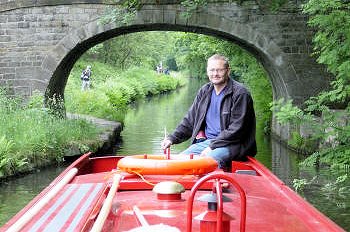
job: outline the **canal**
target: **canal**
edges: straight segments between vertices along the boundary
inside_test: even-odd
[[[202,83],[196,80],[192,80],[187,86],[168,94],[164,94],[140,101],[133,105],[126,115],[124,127],[121,136],[121,140],[116,145],[117,155],[130,154],[158,154],[162,153],[160,144],[164,136],[164,130],[170,133],[176,126],[182,118],[188,109],[197,91]],[[350,196],[349,191],[342,192],[335,189],[325,189],[323,186],[328,183],[334,183],[336,179],[336,175],[332,175],[327,170],[301,169],[297,164],[304,158],[289,150],[277,141],[265,135],[260,128],[257,132],[258,155],[255,157],[288,185],[291,187],[294,179],[306,179],[311,180],[315,175],[316,177],[311,184],[306,186],[300,194],[317,208],[346,230],[350,231]],[[64,166],[54,166],[8,182],[1,184],[0,193],[0,226],[4,223],[53,180],[64,168]],[[175,154],[180,152],[190,144],[186,143],[171,146],[171,152]]]

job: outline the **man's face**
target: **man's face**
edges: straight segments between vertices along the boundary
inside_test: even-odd
[[[226,85],[227,81],[229,77],[230,69],[225,67],[225,62],[224,60],[216,59],[212,59],[214,60],[209,60],[207,66],[207,74],[209,78],[210,81],[215,85]]]

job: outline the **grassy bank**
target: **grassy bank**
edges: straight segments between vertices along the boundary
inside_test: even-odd
[[[65,94],[65,104],[68,112],[91,115],[97,117],[116,121],[123,122],[126,109],[128,105],[138,99],[173,90],[185,84],[186,80],[178,74],[178,76],[158,74],[155,71],[144,68],[131,68],[126,71],[122,71],[114,68],[106,64],[94,61],[82,61],[77,62],[70,75],[67,84]],[[91,87],[89,91],[81,91],[81,84],[80,75],[82,71],[88,65],[92,65]]]
[[[23,104],[20,100],[11,99],[6,97],[4,91],[0,91],[0,177],[9,176],[18,173],[31,170],[35,167],[40,166],[57,161],[61,161],[66,150],[73,146],[81,148],[83,152],[92,148],[85,146],[81,147],[81,144],[87,144],[88,140],[96,140],[100,132],[94,126],[83,120],[69,120],[59,119],[55,117],[46,109],[42,108],[42,102],[43,98],[37,94],[33,96],[27,104]]]

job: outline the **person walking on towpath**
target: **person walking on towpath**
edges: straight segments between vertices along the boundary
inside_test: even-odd
[[[81,76],[82,84],[81,89],[82,91],[90,89],[90,82],[91,72],[92,74],[91,70],[91,66],[89,64],[82,72]]]
[[[230,71],[229,62],[227,58],[216,53],[207,60],[207,74],[210,82],[202,86],[198,92],[190,108],[180,124],[176,128],[173,133],[163,140],[161,144],[162,149],[167,149],[173,144],[177,144],[185,141],[191,138],[192,145],[180,154],[195,154],[203,156],[209,156],[215,159],[218,163],[218,167],[224,169],[231,168],[230,164],[232,160],[245,160],[247,156],[255,156],[257,151],[255,138],[256,122],[253,101],[249,92],[243,85],[234,80],[230,79]]]

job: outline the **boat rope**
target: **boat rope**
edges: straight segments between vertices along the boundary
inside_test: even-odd
[[[156,184],[149,181],[145,179],[145,178],[141,173],[134,171],[132,171],[132,173],[138,176],[146,183],[152,186],[155,186]],[[112,177],[111,176],[115,174],[119,174],[123,173],[123,171],[118,169],[117,170],[113,170],[107,174],[104,178],[104,179],[108,179]],[[183,175],[173,180],[176,182],[180,182],[181,180],[188,179],[193,179],[191,178],[195,175]]]
[[[110,179],[114,174],[120,174],[123,172],[120,170],[114,170],[110,171],[105,177],[104,175],[104,180]]]
[[[151,183],[151,182],[146,180],[143,175],[135,171],[132,171],[133,173],[137,175],[146,183],[152,186],[155,186],[157,184]]]

